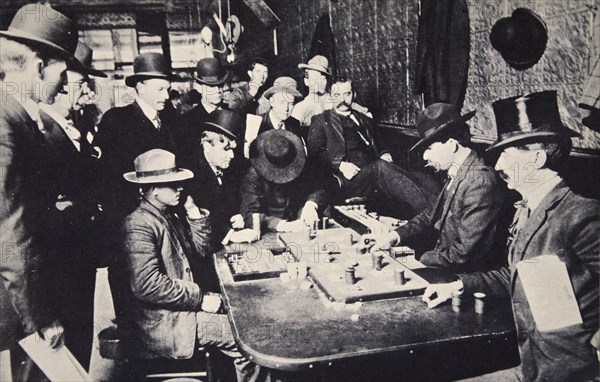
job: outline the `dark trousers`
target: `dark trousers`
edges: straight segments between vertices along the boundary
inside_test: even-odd
[[[379,192],[386,196],[394,205],[400,218],[409,219],[427,208],[431,208],[435,205],[440,189],[439,184],[427,174],[416,172],[411,173],[392,163],[378,159],[361,169],[359,173],[349,180],[341,176],[341,190],[344,198],[361,197],[373,198]]]

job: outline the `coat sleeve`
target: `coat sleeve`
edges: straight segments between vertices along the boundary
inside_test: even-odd
[[[429,232],[433,229],[430,223],[431,219],[431,213],[432,213],[430,208],[427,208],[414,217],[406,224],[396,229],[396,232],[400,238],[401,245],[407,245],[409,246],[415,244],[420,238],[424,232]]]
[[[125,221],[123,230],[124,244],[123,248],[126,260],[130,287],[134,295],[140,300],[164,309],[179,311],[200,311],[202,296],[199,286],[195,282],[172,278],[165,274],[160,265],[160,250],[158,244],[158,233],[148,224],[136,222],[130,217]]]
[[[213,249],[213,236],[211,226],[211,221],[209,213],[207,210],[201,210],[202,216],[198,219],[193,219],[187,218],[188,223],[191,231],[192,241],[197,253],[204,257],[212,255]]]
[[[503,199],[502,194],[498,192],[494,182],[488,179],[469,181],[465,179],[460,184],[466,186],[464,192],[454,197],[454,202],[458,201],[458,208],[450,207],[453,214],[453,223],[456,223],[456,237],[452,238],[452,242],[442,246],[437,246],[432,250],[424,253],[420,259],[423,264],[430,266],[437,266],[447,268],[459,266],[468,262],[474,264],[478,262],[474,258],[489,256],[490,247],[493,243]],[[439,234],[444,236],[444,230]]]
[[[330,154],[327,147],[328,146],[327,137],[325,131],[328,127],[322,115],[313,117],[309,130],[307,144],[308,157],[312,159],[314,162],[323,167],[323,169],[330,173],[337,173],[339,170],[339,166],[343,158],[330,158]]]
[[[510,269],[507,265],[496,270],[492,270],[487,272],[479,272],[457,275],[463,283],[464,291],[465,295],[470,296],[476,292],[483,292],[488,296],[494,298],[510,298],[510,277],[511,279]]]

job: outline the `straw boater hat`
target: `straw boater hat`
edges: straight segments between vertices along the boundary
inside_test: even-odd
[[[329,67],[329,63],[327,58],[321,55],[317,55],[309,60],[307,64],[302,63],[298,65],[298,69],[304,69],[317,71],[329,76],[332,76],[332,74]]]
[[[225,135],[231,139],[238,141],[241,139],[244,126],[242,122],[242,118],[240,114],[234,111],[218,109],[209,114],[208,119],[203,123],[203,127],[207,130],[216,132]]]
[[[193,178],[194,174],[190,170],[177,168],[175,160],[175,155],[167,151],[160,149],[152,149],[136,157],[134,163],[135,171],[123,174],[123,177],[130,182],[140,184],[151,184],[160,183],[177,182]]]
[[[85,75],[89,75],[93,76],[106,78],[108,76],[103,72],[92,68],[93,50],[89,46],[79,41],[74,55],[77,60],[76,65],[70,70],[76,71]]]
[[[507,147],[530,143],[566,139],[580,136],[580,134],[568,128],[563,123],[559,113],[556,91],[544,91],[523,96],[517,96],[497,101],[492,104],[494,111],[498,138],[486,151],[498,150]]]
[[[259,135],[253,145],[250,160],[253,166],[260,175],[273,183],[282,184],[290,182],[297,178],[300,174],[306,161],[306,156],[303,144],[299,137],[290,131],[282,130],[270,130]]]
[[[410,150],[411,151],[429,146],[431,143],[436,142],[442,136],[446,136],[455,129],[474,116],[476,112],[472,111],[462,116],[458,109],[453,105],[445,103],[434,103],[426,108],[419,117],[417,123],[417,129],[421,140],[416,143]]]
[[[71,64],[75,63],[74,55],[78,42],[78,32],[75,24],[67,17],[53,9],[49,4],[28,4],[20,8],[15,15],[6,31],[0,31],[0,35],[19,42],[48,51],[64,59]]]
[[[272,87],[268,88],[263,94],[264,97],[268,99],[274,94],[280,92],[285,93],[297,99],[302,98],[302,94],[297,90],[297,82],[293,78],[284,76],[285,77],[280,77],[275,80]]]
[[[216,86],[224,83],[228,77],[228,73],[226,69],[221,65],[218,59],[214,58],[205,58],[198,61],[196,69],[197,77],[194,75],[194,79],[201,84],[212,86]]]
[[[153,52],[141,54],[134,59],[134,74],[126,77],[125,84],[130,87],[135,87],[136,83],[143,80],[155,78],[164,79],[170,81],[175,78],[172,74],[170,68],[162,54]]]

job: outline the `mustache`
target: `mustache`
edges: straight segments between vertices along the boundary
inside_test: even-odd
[[[338,102],[338,107],[341,106],[345,106],[349,108],[352,106],[344,101],[343,101],[339,103]]]

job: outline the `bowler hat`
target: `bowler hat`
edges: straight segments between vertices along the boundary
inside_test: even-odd
[[[497,101],[492,104],[496,120],[497,140],[485,151],[490,151],[521,144],[532,143],[581,136],[564,125],[559,114],[556,91],[544,91],[523,96],[517,96]]]
[[[171,81],[174,77],[171,72],[170,68],[163,55],[159,53],[152,52],[148,53],[145,53],[138,56],[134,59],[134,74],[126,77],[125,84],[130,87],[134,87],[137,82],[153,78],[165,79]]]
[[[314,70],[330,76],[332,76],[332,74],[329,67],[329,63],[327,58],[321,55],[316,55],[309,60],[307,64],[300,63],[298,66],[299,69],[305,69]]]
[[[214,58],[205,58],[198,61],[196,69],[197,75],[198,76],[193,78],[198,82],[205,85],[214,86],[219,85],[225,82],[228,76],[228,72],[220,63],[218,59]]]
[[[185,169],[181,169],[176,166],[175,155],[167,151],[160,149],[152,149],[136,157],[134,161],[135,171],[123,174],[123,177],[129,182],[141,184],[149,184],[175,182],[181,181],[192,178],[195,175],[189,170]]]
[[[55,54],[67,61],[72,62],[78,41],[78,32],[76,26],[69,18],[53,9],[49,4],[43,4],[36,3],[24,5],[17,11],[6,31],[0,31],[0,35],[19,42],[29,45],[33,45]]]
[[[250,159],[253,166],[258,173],[269,181],[274,183],[281,184],[291,182],[299,176],[303,168],[306,161],[306,156],[303,144],[299,137],[290,131],[282,130],[270,130],[259,135],[257,139],[253,142]]]
[[[223,134],[234,140],[240,140],[243,128],[242,119],[241,115],[234,111],[218,109],[209,114],[207,121],[204,122],[204,127],[208,130]]]
[[[416,143],[409,151],[428,146],[442,136],[447,136],[447,134],[452,132],[453,128],[457,127],[474,116],[476,112],[472,111],[466,114],[461,116],[458,108],[453,105],[445,103],[434,103],[426,108],[419,117],[417,123],[417,129],[421,140]]]
[[[295,98],[302,98],[302,94],[297,90],[297,82],[293,78],[284,76],[285,77],[280,77],[275,80],[272,87],[268,88],[263,94],[265,98],[269,99],[273,94],[281,92],[290,95]]]
[[[77,60],[74,66],[71,70],[79,72],[85,75],[89,75],[106,78],[108,76],[103,72],[92,68],[92,63],[93,51],[90,47],[83,43],[79,42],[76,49],[75,54],[75,59]]]
[[[497,21],[492,28],[490,35],[490,40],[493,47],[500,52],[505,61],[512,67],[518,70],[524,70],[529,68],[536,64],[542,56],[545,50],[548,38],[548,32],[545,22],[537,14],[530,10],[525,8],[517,8],[510,17],[503,18]]]

